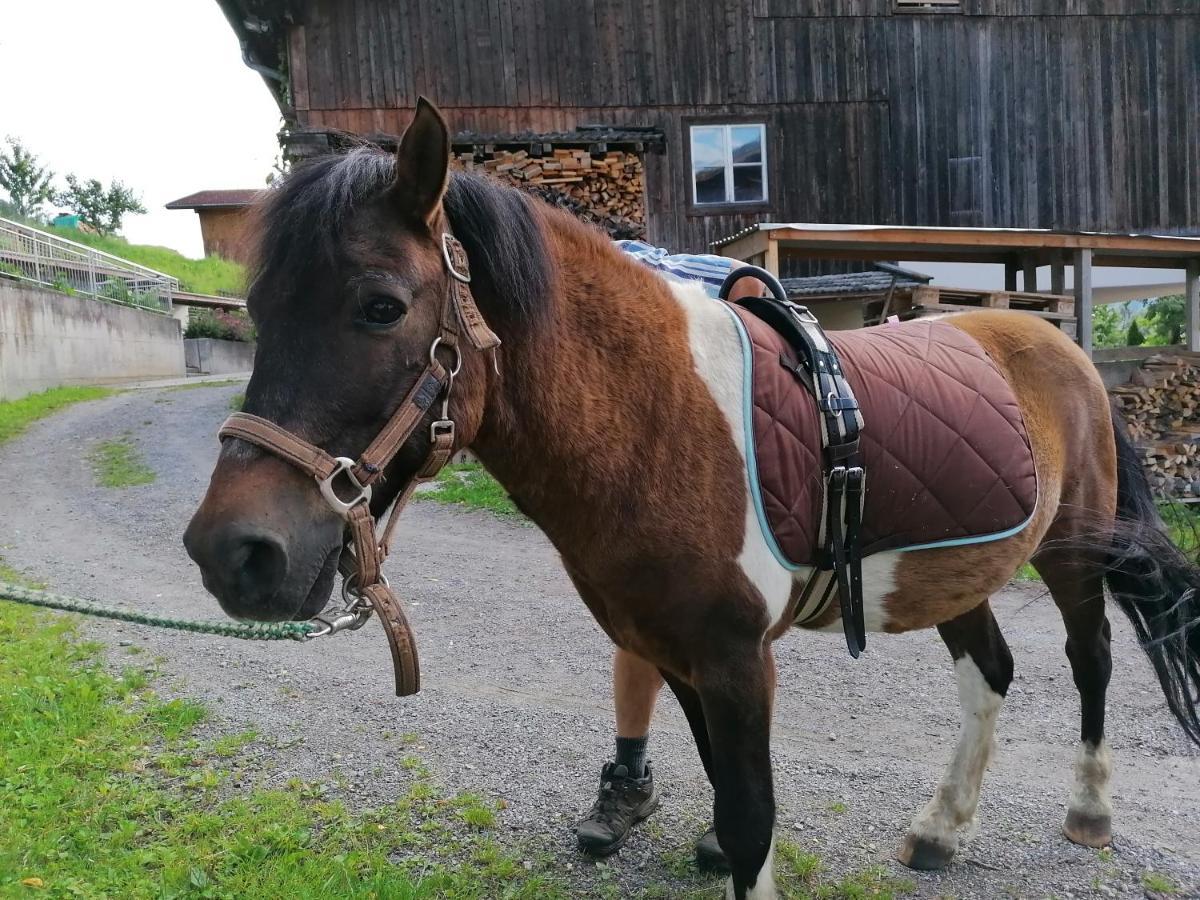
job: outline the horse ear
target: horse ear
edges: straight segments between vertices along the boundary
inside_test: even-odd
[[[422,96],[418,100],[414,117],[401,139],[397,150],[396,171],[393,194],[404,213],[430,225],[438,211],[447,184],[450,150],[449,132],[441,113],[432,103]]]

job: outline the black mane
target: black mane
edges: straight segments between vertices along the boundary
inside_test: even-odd
[[[308,274],[314,265],[332,265],[345,227],[355,212],[381,195],[395,180],[395,156],[373,146],[360,146],[344,154],[326,156],[296,167],[266,198],[260,210],[259,245],[252,283],[257,286],[312,283]],[[484,313],[517,325],[533,326],[547,317],[553,263],[529,196],[486,177],[452,172],[443,205],[453,231],[467,251],[480,302],[491,306]]]

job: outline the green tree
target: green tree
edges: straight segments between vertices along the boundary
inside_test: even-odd
[[[131,213],[145,213],[146,209],[134,192],[115,179],[106,189],[98,179],[79,180],[73,173],[65,177],[69,188],[56,194],[56,201],[79,215],[81,221],[103,235],[110,235],[119,231],[125,215]]]
[[[1099,304],[1093,307],[1093,346],[1101,348],[1111,348],[1123,346],[1125,335],[1123,327],[1121,312],[1116,305],[1108,304]]]
[[[1130,322],[1126,333],[1126,337],[1125,341],[1127,346],[1142,346],[1145,342],[1145,337],[1140,329],[1138,319],[1134,318]]]
[[[33,217],[38,213],[42,205],[53,198],[54,194],[51,183],[55,174],[40,164],[37,156],[25,148],[19,140],[11,136],[6,139],[8,150],[0,149],[0,186],[8,195],[11,205],[20,217]]]
[[[1181,344],[1186,322],[1186,307],[1184,295],[1169,295],[1149,301],[1146,307],[1145,321],[1149,327],[1148,343],[1158,345]]]

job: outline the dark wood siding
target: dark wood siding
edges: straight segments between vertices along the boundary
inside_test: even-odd
[[[757,220],[1034,227],[1098,230],[1200,231],[1200,0],[964,0],[961,14],[895,14],[890,0],[317,0],[299,4],[288,51],[299,124],[369,133],[400,133],[419,94],[441,105],[455,130],[491,134],[565,131],[581,124],[648,125],[664,129],[667,150],[646,158],[650,238],[675,249],[701,250],[709,240]],[[770,209],[750,215],[698,216],[689,207],[685,119],[723,112],[768,122]]]

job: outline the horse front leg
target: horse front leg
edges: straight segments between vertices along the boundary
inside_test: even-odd
[[[709,661],[692,679],[699,696],[708,733],[711,758],[711,775],[715,792],[714,819],[717,838],[730,863],[731,876],[727,886],[727,897],[737,900],[765,900],[776,896],[773,869],[775,807],[769,743],[774,683],[774,663],[769,644],[761,642],[731,649],[727,656]]]

